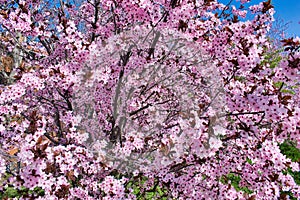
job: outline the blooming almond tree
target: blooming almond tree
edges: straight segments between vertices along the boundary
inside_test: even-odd
[[[117,0],[69,1],[65,0],[55,1],[40,0],[20,1],[0,0],[1,59],[0,74],[0,188],[3,198],[11,197],[50,199],[277,199],[300,198],[299,173],[299,156],[289,156],[283,148],[287,146],[299,153],[300,108],[299,83],[300,55],[300,38],[287,38],[282,41],[283,52],[276,52],[276,60],[270,55],[272,45],[267,35],[273,20],[274,9],[270,1],[262,2],[257,5],[248,6],[249,0],[241,0],[238,7],[229,4],[225,5],[215,0],[162,0],[125,1]]]

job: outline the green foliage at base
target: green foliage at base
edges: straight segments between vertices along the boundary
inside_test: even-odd
[[[280,145],[280,149],[282,154],[286,155],[286,157],[291,159],[294,162],[300,162],[300,148],[299,150],[296,146],[296,143],[291,141],[286,141],[281,144]]]
[[[297,185],[300,185],[300,170],[299,172],[295,171],[293,171],[291,170],[293,169],[289,168],[287,170],[282,173],[285,175],[287,175],[288,174],[293,177],[294,180]]]
[[[281,191],[280,196],[281,194],[281,199],[287,199],[287,196],[289,196],[289,199],[292,200],[296,200],[298,199],[294,197],[292,193],[293,192],[287,191]]]
[[[224,175],[220,178],[222,179],[220,179],[221,183],[225,184],[229,184],[230,181],[230,183],[235,189],[235,190],[239,191],[243,191],[244,193],[251,194],[254,192],[249,189],[250,188],[245,187],[241,187],[239,184],[241,180],[241,177],[238,175],[233,174],[235,173],[230,173],[226,175]]]
[[[296,143],[291,141],[285,141],[284,143],[280,144],[280,149],[282,154],[286,155],[286,157],[291,159],[294,162],[300,162],[300,148],[299,150],[296,146]],[[300,185],[300,172],[294,171],[293,172],[290,168],[285,172],[283,172],[289,174],[293,177],[295,182],[299,185]]]
[[[291,141],[286,141],[279,145],[282,154],[286,155],[287,158],[289,158],[294,162],[300,162],[300,148],[299,150],[296,146],[296,143]],[[289,167],[287,170],[283,172],[286,176],[286,174],[290,174],[293,178],[297,185],[300,185],[300,172],[292,171],[291,167],[290,169]],[[281,195],[283,199],[284,197],[288,196],[292,200],[297,200],[290,191],[281,191]]]
[[[146,189],[146,183],[149,179],[146,177],[141,175],[133,178],[126,185],[126,190],[129,191],[130,190],[136,196],[138,200],[157,200],[155,199],[165,200],[169,199],[168,195],[168,191],[159,184],[159,180],[156,179],[153,184],[150,188]],[[0,193],[0,199],[7,199],[25,197],[33,197],[44,196],[44,191],[41,187],[37,187],[31,190],[25,187],[22,187],[19,189],[9,186],[3,189]],[[296,143],[291,141],[286,141],[280,145],[280,151],[294,162],[300,162],[300,149],[296,148]],[[233,187],[238,191],[242,191],[247,194],[252,194],[253,192],[247,187],[242,187],[239,185],[242,178],[240,176],[233,173],[230,173],[221,177],[220,182],[224,184],[229,184]],[[285,174],[290,174],[294,179],[297,184],[300,185],[300,172],[292,171],[290,168],[283,172]],[[289,196],[291,200],[296,200],[292,193],[288,191],[281,191],[281,197]],[[83,177],[79,177],[78,180],[71,181],[71,185],[74,187],[78,185],[78,181]],[[7,180],[11,176],[7,174],[0,180]],[[118,173],[113,174],[116,178],[120,178],[123,176]],[[246,161],[250,164],[254,164],[248,157]],[[204,175],[203,179],[207,178]]]
[[[25,197],[23,198],[29,197],[33,197],[44,196],[44,191],[43,189],[39,187],[35,187],[33,190],[29,190],[28,188],[21,186],[20,189],[17,189],[13,187],[9,186],[10,187],[6,187],[2,193],[0,193],[0,199],[16,198]]]
[[[157,180],[155,180],[153,186],[152,186],[147,190],[143,189],[146,187],[146,183],[148,179],[147,177],[143,176],[142,176],[138,178],[135,178],[127,183],[126,188],[127,190],[131,189],[133,190],[132,193],[136,196],[138,200],[162,200],[168,200],[168,191],[160,186],[159,185],[159,181]]]

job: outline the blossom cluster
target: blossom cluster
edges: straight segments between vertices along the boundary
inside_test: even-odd
[[[0,12],[1,42],[0,57],[12,56],[14,63],[13,67],[0,67],[0,194],[13,189],[24,199],[181,199],[259,199],[300,198],[300,187],[295,174],[299,173],[299,159],[283,153],[282,145],[288,144],[299,152],[300,145],[300,100],[299,81],[300,59],[300,37],[284,39],[277,55],[280,59],[270,61],[268,56],[275,47],[267,36],[273,21],[274,8],[270,0],[248,7],[249,0],[239,0],[240,6],[225,5],[215,0],[183,0],[131,1],[109,0],[80,1],[80,5],[66,1],[8,1],[1,1]]]

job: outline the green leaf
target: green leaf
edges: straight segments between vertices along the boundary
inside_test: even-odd
[[[246,160],[251,166],[253,164],[252,160],[248,158],[246,158]]]
[[[294,162],[299,162],[300,160],[300,149],[296,148],[296,144],[294,142],[290,141],[287,141],[283,142],[283,143],[279,145],[280,150],[282,154],[286,155],[286,157],[291,159]]]
[[[9,197],[7,198],[11,198],[20,197],[17,189],[16,189],[12,187],[8,187],[7,189],[6,187],[6,190],[4,194],[4,196]]]
[[[224,175],[221,177],[220,182],[224,184],[228,184],[230,179],[231,186],[232,185],[235,189],[235,190],[239,191],[243,191],[245,193],[250,194],[254,192],[249,189],[250,188],[244,187],[240,187],[239,184],[240,180],[241,182],[241,177],[238,175],[233,174],[235,173],[229,173],[228,175],[224,176]]]
[[[290,198],[288,199],[292,200],[296,200],[298,199],[294,197],[292,192],[290,191],[281,191],[281,194],[284,194],[289,196]]]
[[[273,84],[276,88],[280,88],[282,84],[285,84],[283,82],[279,81],[280,82],[276,82]]]
[[[146,199],[152,200],[152,198],[153,200],[155,196],[155,192],[146,192]]]
[[[247,79],[243,76],[234,76],[234,79],[241,82],[245,81]]]
[[[281,92],[286,93],[288,93],[293,95],[297,94],[292,90],[282,89]]]

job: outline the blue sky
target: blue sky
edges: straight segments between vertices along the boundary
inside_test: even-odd
[[[275,19],[280,19],[284,21],[285,23],[289,23],[286,32],[286,36],[300,36],[300,23],[299,25],[300,17],[300,0],[272,0],[272,4],[274,5],[276,13],[275,14]],[[261,2],[267,0],[253,0],[249,3],[245,5],[259,4],[257,3]],[[231,0],[218,0],[221,2],[225,4],[226,4]],[[234,3],[238,0],[233,0],[233,4]]]
[[[300,0],[272,0],[273,4],[275,7],[276,15],[275,13],[275,18],[278,17],[279,17],[285,21],[286,22],[292,22],[290,23],[289,23],[287,31],[288,35],[293,36],[300,36],[300,23],[299,25],[300,17]]]

